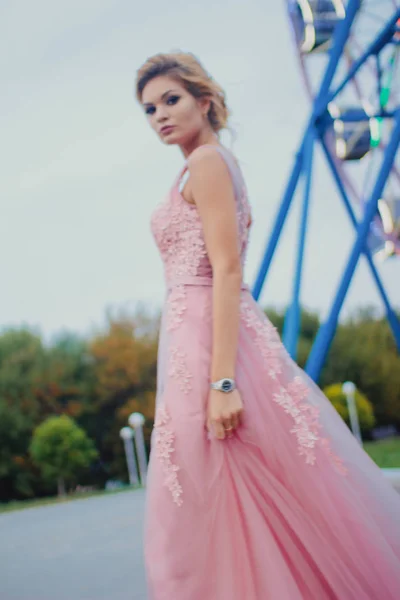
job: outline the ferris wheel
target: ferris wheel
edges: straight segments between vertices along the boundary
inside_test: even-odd
[[[275,221],[252,292],[257,301],[264,284],[291,204],[301,179],[303,183],[303,199],[291,306],[286,314],[283,340],[292,357],[296,358],[300,324],[300,295],[309,208],[315,143],[321,147],[340,199],[354,227],[355,239],[327,320],[319,329],[305,369],[313,379],[317,381],[336,330],[339,314],[361,254],[365,257],[382,300],[398,347],[400,352],[400,323],[390,303],[376,266],[379,260],[395,260],[400,258],[400,82],[400,0],[286,0],[294,47],[305,88],[311,103],[311,113]]]

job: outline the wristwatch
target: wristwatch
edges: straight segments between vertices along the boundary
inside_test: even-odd
[[[236,384],[234,380],[235,379],[226,378],[224,378],[210,384],[211,389],[213,389],[221,391],[227,393],[232,391],[236,388]]]

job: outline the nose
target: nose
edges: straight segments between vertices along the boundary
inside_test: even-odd
[[[161,107],[159,107],[156,111],[156,118],[157,122],[161,122],[165,121],[168,117],[169,116],[167,111],[165,107],[163,106]]]

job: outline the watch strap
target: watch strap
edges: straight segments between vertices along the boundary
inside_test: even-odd
[[[223,378],[219,380],[211,383],[210,385],[211,389],[213,389],[227,393],[232,391],[236,388],[236,384],[234,379],[230,378]]]

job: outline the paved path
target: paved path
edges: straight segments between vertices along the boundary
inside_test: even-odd
[[[142,530],[145,493],[142,489],[72,501],[64,504],[39,507],[7,513],[0,515],[0,600],[147,600],[142,550]]]
[[[142,531],[145,495],[144,489],[78,500],[63,504],[39,507],[0,515],[0,600],[147,600],[142,550]]]

